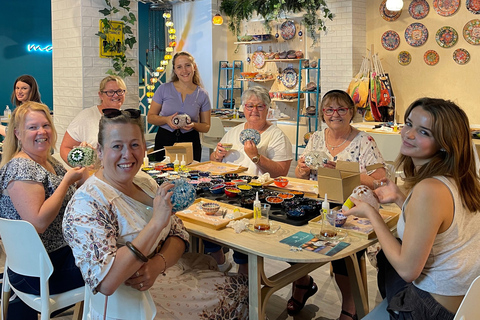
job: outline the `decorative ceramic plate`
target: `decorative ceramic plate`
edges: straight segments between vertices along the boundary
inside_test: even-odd
[[[389,21],[394,21],[398,19],[400,17],[402,10],[398,11],[391,11],[386,8],[386,0],[383,0],[379,8],[380,14],[384,20]]]
[[[398,33],[392,30],[387,30],[382,36],[382,46],[387,50],[394,50],[399,47],[400,39]]]
[[[444,26],[437,31],[436,36],[436,41],[440,47],[447,48],[449,48],[456,44],[458,40],[458,35],[457,31],[453,28],[448,26]]]
[[[265,53],[262,51],[257,51],[252,55],[251,60],[254,66],[258,69],[263,68],[265,64]]]
[[[434,50],[427,50],[424,55],[424,60],[427,65],[435,65],[437,64],[439,60],[439,56],[437,52]]]
[[[429,11],[429,5],[427,1],[425,0],[413,0],[410,4],[408,10],[411,16],[415,19],[422,19],[426,17],[428,15]]]
[[[398,55],[398,60],[399,64],[404,65],[404,66],[409,64],[411,61],[411,54],[407,51],[401,51]]]
[[[466,6],[469,11],[475,14],[480,14],[480,0],[466,0]]]
[[[453,53],[453,58],[455,62],[461,65],[463,65],[467,63],[470,59],[470,55],[469,53],[466,49],[460,48],[458,49],[456,49]]]
[[[472,45],[476,45],[480,44],[480,20],[478,19],[474,19],[470,21],[464,26],[463,33],[463,35],[466,41]]]
[[[290,88],[294,88],[297,83],[298,79],[298,75],[296,71],[291,67],[288,67],[283,70],[282,79],[283,80],[281,80],[285,87]]]
[[[454,14],[458,9],[459,8],[460,0],[434,0],[433,2],[433,6],[435,10],[439,15],[444,16],[450,16]]]
[[[255,145],[258,145],[259,144],[261,140],[261,136],[260,134],[257,130],[253,129],[244,129],[240,134],[240,141],[243,145],[245,142],[245,141],[249,140],[253,141]]]
[[[422,45],[427,41],[428,37],[428,31],[426,27],[421,23],[412,23],[406,28],[405,33],[405,38],[408,44],[412,46],[417,47]]]
[[[284,22],[283,22],[281,26],[281,35],[284,40],[290,40],[295,36],[296,32],[296,28],[294,22],[289,20]]]

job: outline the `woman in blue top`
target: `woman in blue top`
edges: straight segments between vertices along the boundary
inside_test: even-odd
[[[177,142],[192,142],[193,146],[193,154],[194,160],[201,161],[201,148],[199,132],[205,133],[209,131],[210,125],[210,116],[211,104],[207,92],[203,89],[197,67],[191,54],[187,52],[177,52],[172,59],[173,67],[173,72],[171,77],[171,81],[160,86],[156,91],[151,104],[147,117],[147,121],[151,124],[159,126],[155,141],[155,150],[161,149],[165,146],[171,146]],[[173,123],[173,118],[179,114],[188,114],[191,118],[192,122],[181,128]],[[156,160],[162,160],[164,156],[164,152],[157,152]]]

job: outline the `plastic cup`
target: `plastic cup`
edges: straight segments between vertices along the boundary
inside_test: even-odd
[[[320,232],[319,237],[322,240],[333,240],[336,238],[337,232],[336,227],[329,222],[324,214],[322,214],[322,219]],[[332,210],[329,210],[327,214],[331,215],[332,214],[333,214]],[[336,216],[332,218],[336,220]]]
[[[254,225],[254,230],[257,231],[261,232],[262,231],[266,231],[270,230],[269,215],[270,210],[272,205],[268,204],[261,204],[261,214],[260,216],[255,218]]]
[[[231,143],[222,143],[222,146],[227,152],[231,150],[233,146],[233,144]]]

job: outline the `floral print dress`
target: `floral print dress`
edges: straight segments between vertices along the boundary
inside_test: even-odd
[[[72,248],[78,266],[81,270],[86,283],[95,294],[95,289],[108,273],[114,261],[118,247],[128,241],[132,241],[152,217],[152,208],[129,197],[93,175],[76,193],[68,205],[63,222],[64,235],[67,242]],[[205,255],[186,253],[175,265],[166,270],[166,276],[159,276],[150,291],[155,303],[157,311],[156,319],[248,319],[248,279],[244,276],[228,277],[218,271],[215,261],[210,257]],[[170,222],[158,238],[157,244],[171,236],[176,236],[185,241],[187,249],[189,236],[180,219],[173,215]],[[133,182],[153,199],[158,186],[153,179],[139,172]]]
[[[369,175],[375,170],[367,172],[366,167],[371,165],[380,163],[385,165],[384,160],[373,138],[365,132],[361,131],[357,134],[347,147],[335,156],[332,156],[326,145],[326,141],[325,137],[327,128],[321,131],[317,131],[311,136],[302,156],[311,151],[323,151],[327,156],[329,161],[335,161],[339,160],[359,163],[361,173],[366,173]],[[310,180],[317,180],[317,170],[312,170],[310,174]]]

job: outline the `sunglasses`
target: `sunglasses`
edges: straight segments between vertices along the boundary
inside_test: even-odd
[[[140,117],[141,113],[142,112],[138,109],[128,109],[122,110],[111,108],[107,108],[102,110],[103,114],[106,118],[113,118],[123,115],[121,114],[128,116],[133,119],[136,119]]]

